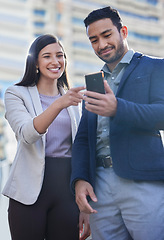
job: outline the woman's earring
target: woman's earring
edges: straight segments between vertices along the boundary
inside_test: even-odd
[[[38,74],[39,73],[39,69],[37,67],[36,69],[36,73]]]

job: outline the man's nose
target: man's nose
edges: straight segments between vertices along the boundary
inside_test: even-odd
[[[99,42],[99,50],[102,49],[104,49],[107,45],[107,41],[104,39],[100,39]]]

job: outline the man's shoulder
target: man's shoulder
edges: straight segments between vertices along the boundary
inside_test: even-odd
[[[139,60],[139,66],[141,66],[141,65],[145,67],[147,66],[150,69],[148,70],[152,69],[153,71],[154,67],[156,68],[161,68],[159,69],[163,68],[164,70],[164,58],[162,58],[154,56],[143,54],[144,53],[135,52],[134,57],[133,55],[133,59],[134,61],[137,57]]]
[[[164,58],[158,57],[159,56],[154,56],[146,54],[139,52],[135,52],[134,55],[134,57],[141,58],[141,59],[150,61],[157,62],[157,61],[160,62],[164,62]]]

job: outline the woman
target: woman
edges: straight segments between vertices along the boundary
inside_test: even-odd
[[[62,46],[55,36],[45,34],[39,37],[33,42],[30,48],[26,63],[26,67],[24,75],[21,81],[15,85],[10,87],[6,90],[5,97],[6,118],[14,132],[18,143],[17,151],[12,166],[8,180],[3,190],[3,194],[10,198],[8,216],[12,240],[56,240],[75,240],[79,239],[79,228],[80,230],[80,240],[85,239],[89,234],[89,225],[88,216],[80,214],[80,219],[78,209],[70,190],[69,186],[71,167],[71,146],[74,139],[80,118],[80,105],[83,95],[79,92],[85,88],[80,87],[69,89],[66,71],[66,56]],[[85,224],[84,232],[82,235],[83,225]],[[63,90],[67,87],[67,93]]]

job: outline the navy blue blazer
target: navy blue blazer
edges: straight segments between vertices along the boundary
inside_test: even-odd
[[[110,140],[111,154],[113,162],[113,169],[117,175],[123,178],[137,180],[164,180],[164,150],[159,129],[160,130],[164,130],[164,59],[151,58],[140,53],[135,53],[122,78],[116,95],[118,103],[116,115],[110,118]],[[84,110],[72,150],[72,167],[71,184],[73,189],[74,183],[77,179],[82,179],[88,181],[94,187],[95,182],[96,164],[96,139],[97,115],[85,110]]]

